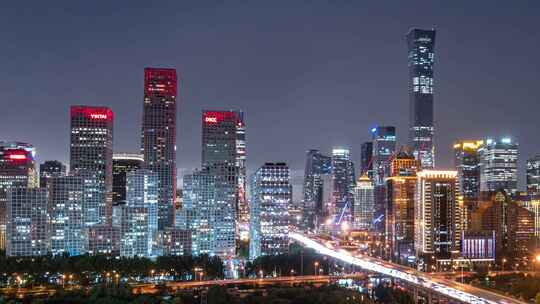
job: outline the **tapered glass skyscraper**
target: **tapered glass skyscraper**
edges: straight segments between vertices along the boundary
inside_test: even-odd
[[[419,160],[423,168],[433,168],[435,164],[435,151],[433,143],[434,130],[433,83],[433,68],[434,60],[435,30],[427,30],[412,28],[406,36],[408,49],[410,119],[410,124],[409,143],[413,151],[415,158]]]

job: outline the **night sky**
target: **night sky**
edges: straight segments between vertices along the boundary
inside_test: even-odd
[[[330,153],[332,146],[350,146],[358,169],[361,143],[369,139],[369,128],[378,125],[396,125],[400,144],[406,143],[408,122],[407,57],[405,35],[410,27],[437,28],[435,64],[435,138],[438,168],[445,169],[452,167],[451,143],[456,139],[492,136],[510,136],[519,141],[522,189],[525,159],[540,153],[540,1],[218,1],[4,1],[0,4],[1,48],[0,89],[1,93],[0,140],[26,141],[37,146],[39,162],[49,159],[69,160],[69,104],[110,105],[116,114],[114,141],[115,151],[138,151],[143,97],[143,68],[148,66],[177,68],[180,80],[178,127],[178,160],[179,176],[200,165],[201,145],[201,109],[240,109],[245,111],[247,126],[248,169],[250,173],[266,161],[286,161],[293,170],[295,194],[300,192],[306,149],[315,148]]]

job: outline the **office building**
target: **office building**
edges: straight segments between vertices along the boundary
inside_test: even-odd
[[[455,142],[453,146],[454,152],[454,163],[457,174],[459,194],[463,197],[464,205],[463,216],[464,230],[468,230],[471,225],[471,215],[478,207],[480,192],[480,163],[479,148],[485,143],[481,140],[463,140]]]
[[[373,179],[373,142],[369,141],[370,142],[364,142],[361,146],[361,171],[359,175],[367,174],[370,179]]]
[[[515,258],[523,258],[527,259],[530,255],[530,253],[534,248],[535,222],[535,216],[533,212],[526,209],[526,208],[519,206],[514,202],[508,205],[507,213],[508,243],[508,252]]]
[[[145,169],[139,169],[137,170],[128,172],[126,175],[127,186],[126,201],[127,222],[125,225],[125,231],[122,231],[122,238],[120,246],[120,255],[128,257],[138,256],[139,257],[150,257],[154,256],[158,233],[158,178],[156,173]]]
[[[51,251],[53,255],[62,255],[66,254],[73,256],[84,254],[87,241],[83,222],[82,213],[84,194],[83,181],[81,178],[72,176],[47,176],[47,190],[49,194],[48,201],[48,208],[50,223],[49,232]]]
[[[284,163],[266,163],[260,167],[252,177],[251,196],[251,221],[250,259],[254,259],[260,256],[286,254],[289,249],[289,211],[292,201],[292,187],[290,179],[290,171],[288,166]]]
[[[322,220],[324,214],[323,199],[322,195],[323,187],[323,176],[331,173],[331,157],[324,155],[318,150],[308,150],[306,154],[306,164],[304,173],[302,217],[303,217],[303,228],[308,229],[314,229]]]
[[[540,195],[540,154],[534,157],[527,160],[526,167],[526,176],[527,192],[531,195]]]
[[[417,182],[414,213],[415,213],[414,226],[415,241],[414,244],[419,260],[419,268],[431,271],[440,269],[448,265],[449,260],[458,256],[460,252],[461,228],[461,203],[457,190],[457,171],[423,170],[417,173]]]
[[[86,252],[90,255],[108,255],[115,256],[119,255],[121,235],[121,229],[109,224],[98,224],[87,228],[87,237]]]
[[[480,160],[480,191],[493,192],[503,189],[508,195],[514,195],[517,190],[517,172],[518,150],[518,144],[509,138],[503,138],[499,140],[491,139],[487,139],[482,146],[479,147],[478,152]]]
[[[111,109],[106,107],[84,106],[71,106],[70,112],[71,116],[70,162],[70,173],[74,175],[83,176],[86,182],[91,182],[92,186],[92,193],[86,196],[83,208],[83,219],[86,226],[101,224],[110,224],[112,216],[112,203],[110,195],[112,188],[112,171],[113,127],[114,114]]]
[[[410,108],[409,131],[409,144],[413,151],[414,157],[421,162],[421,167],[427,169],[435,167],[435,151],[433,139],[434,135],[434,113],[433,96],[434,92],[433,69],[434,62],[435,30],[428,30],[412,28],[406,36],[408,51],[409,83],[409,104]]]
[[[190,256],[192,253],[191,247],[192,245],[192,240],[191,238],[192,232],[189,230],[176,227],[170,227],[158,232],[158,246],[162,248],[162,254],[166,256]]]
[[[364,175],[360,176],[357,180],[354,190],[353,222],[353,228],[360,230],[370,230],[372,227],[373,218],[374,214],[374,186],[372,181],[365,172]]]
[[[37,187],[37,177],[35,165],[35,156],[36,152],[34,147],[30,144],[17,142],[0,142],[0,250],[5,250],[6,242],[6,225],[7,217],[6,213],[7,203],[7,191],[12,188],[19,187],[23,187],[30,188]]]
[[[158,213],[158,228],[172,227],[174,222],[174,203],[176,196],[176,126],[177,100],[177,75],[175,69],[153,68],[144,68],[144,96],[141,141],[141,150],[145,163],[145,168],[157,174],[159,182]]]
[[[215,198],[216,203],[224,214],[216,225],[223,227],[222,232],[231,231],[231,235],[221,235],[218,246],[223,253],[228,252],[233,256],[236,248],[235,239],[239,239],[240,235],[246,236],[249,232],[249,214],[244,213],[248,210],[245,197],[245,125],[242,111],[203,111],[202,118],[202,168],[210,175],[215,177],[215,185],[216,189]]]
[[[351,160],[349,148],[333,148],[331,161],[332,165],[331,173],[332,179],[332,202],[330,215],[337,229],[343,222],[351,223],[352,217],[352,208],[354,201],[353,190],[356,185],[354,166],[353,162]]]
[[[373,157],[372,161],[373,165],[374,185],[375,183],[374,229],[379,232],[383,232],[385,228],[384,222],[386,199],[386,190],[385,179],[390,176],[391,162],[396,151],[396,132],[395,127],[391,126],[380,126],[371,129],[373,144]]]
[[[409,256],[414,256],[414,235],[415,215],[414,211],[415,205],[415,196],[417,184],[417,172],[420,167],[420,162],[411,154],[401,150],[392,161],[391,166],[391,176],[386,179],[386,189],[387,205],[385,209],[385,232],[386,242],[389,246],[390,253],[393,260],[402,262],[408,260]]]
[[[67,170],[65,165],[59,161],[54,160],[46,161],[39,166],[39,187],[44,188],[47,186],[47,179],[51,177],[65,176],[67,174]]]
[[[50,246],[49,241],[49,223],[47,207],[47,193],[46,189],[40,188],[10,188],[7,193],[7,232],[6,255],[11,257],[42,256],[48,254]]]
[[[139,154],[125,153],[113,153],[113,170],[112,177],[113,175],[112,198],[113,206],[121,203],[125,203],[126,199],[126,177],[127,173],[143,168],[143,156]]]

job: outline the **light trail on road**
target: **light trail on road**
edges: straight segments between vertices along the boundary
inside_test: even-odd
[[[479,304],[527,304],[521,301],[468,285],[445,279],[433,277],[426,273],[422,272],[403,266],[364,255],[358,257],[352,255],[344,250],[338,250],[332,249],[299,233],[291,232],[289,234],[290,238],[297,241],[307,247],[315,250],[320,253],[359,267],[369,271],[379,273],[394,278],[399,279],[424,288],[433,290],[438,293],[464,303]]]

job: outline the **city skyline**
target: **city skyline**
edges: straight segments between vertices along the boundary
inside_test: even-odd
[[[157,34],[145,41],[159,41],[152,46],[133,44],[121,45],[113,41],[124,29],[111,17],[123,17],[114,7],[97,6],[91,9],[82,5],[69,6],[73,15],[85,19],[103,18],[103,23],[93,29],[53,7],[50,18],[58,17],[58,21],[31,32],[28,26],[18,27],[7,40],[29,48],[6,48],[4,57],[13,59],[8,62],[2,87],[14,104],[4,110],[0,136],[4,139],[28,142],[36,146],[38,163],[54,158],[68,164],[69,104],[85,104],[111,107],[116,114],[114,151],[138,152],[139,134],[135,130],[141,121],[142,70],[149,66],[177,68],[179,77],[178,146],[177,157],[179,178],[200,164],[200,132],[198,122],[202,109],[242,109],[246,114],[249,175],[266,161],[284,161],[291,166],[296,201],[300,199],[305,150],[319,149],[328,155],[333,146],[348,146],[358,173],[360,162],[360,145],[370,137],[369,128],[379,125],[396,125],[399,145],[407,144],[408,109],[406,32],[412,27],[437,29],[435,89],[435,142],[438,168],[452,168],[452,143],[458,139],[510,136],[520,143],[519,173],[520,189],[524,189],[525,161],[540,152],[540,144],[533,139],[538,130],[533,114],[539,111],[534,83],[539,71],[534,71],[539,46],[528,38],[535,22],[527,7],[493,8],[483,17],[460,14],[451,7],[427,5],[430,15],[418,22],[412,9],[400,8],[399,12],[383,4],[330,6],[327,16],[317,5],[308,14],[303,7],[245,9],[254,10],[252,18],[222,6],[169,7],[170,12],[159,11],[169,16],[175,14],[190,18],[149,27],[148,31],[170,27],[174,29],[170,35]],[[47,29],[50,40],[60,39],[62,47],[69,36],[80,32],[81,40],[64,50],[58,50],[58,46],[34,37]],[[145,13],[144,7],[134,5],[130,10],[129,25]],[[284,23],[276,26],[266,12],[283,12]],[[374,21],[363,15],[368,8],[384,15],[380,21]],[[28,11],[20,20],[4,19],[13,27],[34,15]],[[202,13],[209,29],[196,24],[192,17]],[[47,128],[22,128],[21,123],[30,126],[41,119]],[[376,34],[361,28],[364,23],[376,24]],[[512,26],[489,21],[489,17],[502,21],[510,17]],[[519,73],[521,90],[516,90],[512,80]],[[17,87],[20,81],[33,84],[32,90]],[[229,34],[237,43],[213,38]],[[516,48],[500,37],[511,37],[520,47]],[[145,34],[135,30],[120,40]],[[69,20],[73,21],[73,28],[58,27]],[[449,20],[453,12],[461,17],[460,22]],[[469,9],[474,12],[480,10],[481,4],[475,3]],[[261,31],[243,25],[253,21]],[[294,20],[303,20],[307,26],[299,27]],[[390,17],[398,17],[396,21],[383,25]],[[99,9],[112,13],[110,17],[100,14]],[[178,35],[177,43],[161,44],[173,39]],[[30,40],[15,40],[27,34]],[[38,57],[31,51],[25,49],[39,49]],[[185,34],[193,27],[197,30],[192,34]],[[468,106],[467,111],[459,111],[460,107]],[[103,31],[108,26],[117,31]],[[332,104],[332,112],[324,108]],[[279,117],[280,124],[275,124],[275,117]],[[41,47],[31,46],[41,41]]]

